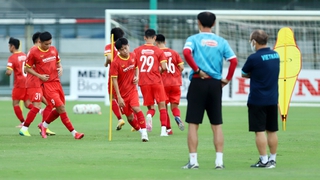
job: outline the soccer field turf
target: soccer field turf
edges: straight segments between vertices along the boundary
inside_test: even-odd
[[[204,118],[204,124],[200,125],[199,135],[198,160],[201,168],[197,170],[185,170],[180,168],[188,161],[187,130],[180,131],[174,121],[170,111],[173,135],[168,137],[160,137],[159,113],[157,110],[153,123],[153,131],[149,133],[149,142],[141,143],[139,132],[130,132],[131,126],[127,123],[120,132],[115,130],[117,121],[113,116],[112,133],[112,142],[108,141],[109,107],[104,106],[102,102],[78,102],[74,101],[68,102],[66,106],[69,117],[77,131],[85,133],[85,137],[81,140],[75,140],[63,125],[59,118],[49,126],[57,135],[42,139],[36,126],[42,118],[38,115],[29,130],[31,137],[23,137],[18,135],[19,129],[14,127],[20,123],[14,115],[11,101],[0,101],[1,110],[0,143],[0,180],[23,179],[41,179],[45,180],[58,179],[134,179],[139,180],[164,179],[189,180],[208,179],[229,180],[233,179],[246,180],[252,179],[256,180],[295,179],[320,179],[320,173],[320,155],[319,151],[320,147],[319,139],[320,135],[319,126],[320,114],[319,107],[291,107],[289,111],[286,131],[281,131],[282,125],[279,117],[279,142],[277,158],[277,167],[273,169],[257,169],[248,167],[257,161],[259,156],[256,148],[254,134],[248,132],[247,121],[247,110],[246,106],[238,107],[223,107],[223,118],[224,122],[223,129],[225,138],[224,157],[225,170],[214,170],[215,153],[212,141],[212,134],[207,117]],[[102,115],[94,114],[73,114],[72,107],[76,104],[99,104],[102,108]],[[181,106],[181,116],[184,121],[186,108]],[[25,117],[28,110],[23,110]],[[147,109],[143,108],[145,114]]]

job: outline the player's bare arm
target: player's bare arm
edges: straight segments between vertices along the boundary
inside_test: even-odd
[[[246,78],[250,78],[250,73],[244,74],[242,72],[242,77]]]
[[[36,76],[37,77],[41,80],[43,81],[47,81],[49,79],[49,75],[45,74],[40,74],[33,70],[35,69],[31,68],[33,67],[25,66],[26,70],[26,72],[31,74],[32,75]]]
[[[106,56],[106,60],[104,66],[107,67],[108,67],[109,64],[110,66],[111,62],[111,54],[109,54]]]
[[[167,71],[167,66],[166,65],[167,61],[165,60],[166,61],[161,61],[161,72]]]
[[[126,106],[125,105],[123,98],[121,96],[119,89],[118,82],[118,78],[114,76],[112,76],[112,80],[113,86],[117,96],[119,106],[122,107]]]
[[[178,69],[180,70],[181,73],[184,69],[184,64],[182,63],[178,65]]]
[[[133,80],[133,82],[134,84],[138,84],[139,78],[139,69],[140,68],[136,67],[135,72],[135,76]]]
[[[12,70],[11,69],[7,69],[5,73],[8,77],[9,76],[12,74]]]
[[[60,62],[57,63],[57,69],[59,78],[61,75],[62,77],[63,71],[63,70],[62,66]]]

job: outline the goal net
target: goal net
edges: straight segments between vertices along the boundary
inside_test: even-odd
[[[239,59],[239,66],[243,65],[248,55],[252,53],[248,41],[251,32],[256,29],[262,29],[269,34],[269,46],[273,47],[279,30],[283,27],[289,27],[294,31],[295,35],[296,41],[302,53],[304,69],[318,69],[320,66],[320,51],[320,11],[261,11],[213,10],[217,17],[216,24],[213,29],[213,32],[227,40]],[[198,32],[197,21],[196,17],[200,10],[125,10],[121,9],[117,10],[110,10],[106,9],[106,43],[110,43],[110,32],[112,27],[121,27],[125,32],[125,36],[129,41],[131,49],[135,48],[144,43],[144,31],[149,28],[154,28],[159,33],[164,34],[167,40],[167,46],[181,53],[187,37]],[[156,21],[152,22],[152,20],[156,15]]]
[[[242,67],[248,56],[252,53],[249,42],[248,43],[250,34],[253,30],[262,29],[268,33],[269,37],[268,46],[273,47],[276,41],[278,31],[283,27],[290,27],[294,32],[297,44],[301,50],[302,56],[302,69],[320,69],[320,11],[265,11],[219,10],[211,10],[217,17],[215,27],[211,30],[218,35],[226,39],[236,54],[239,60],[238,67]],[[182,54],[184,44],[187,37],[191,35],[199,32],[197,24],[197,14],[204,10],[142,10],[112,9],[105,10],[106,16],[105,23],[106,44],[110,43],[110,32],[113,27],[121,27],[125,32],[125,36],[129,41],[131,51],[140,45],[144,44],[144,31],[149,28],[156,29],[156,32],[163,34],[166,38],[167,46]]]

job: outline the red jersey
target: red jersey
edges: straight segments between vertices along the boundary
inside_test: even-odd
[[[26,59],[26,54],[22,52],[17,52],[15,53],[14,53],[8,58],[7,69],[9,69],[13,71],[14,73],[14,88],[26,88],[25,84],[26,80],[26,73],[24,73],[24,67]]]
[[[106,55],[110,54],[110,56],[112,52],[111,47],[112,47],[111,44],[109,44],[105,46],[104,55],[104,56],[108,56]],[[115,46],[113,46],[113,59],[117,56],[118,52]]]
[[[49,79],[45,82],[51,82],[60,81],[59,78],[57,69],[57,65],[60,61],[60,60],[57,49],[53,46],[50,46],[48,50],[44,51],[38,47],[32,48],[28,54],[26,62],[26,66],[30,67],[34,67],[34,69],[37,73],[41,74],[45,74],[49,75]]]
[[[166,62],[167,60],[165,56],[163,51],[156,46],[150,44],[147,44],[140,46],[134,50],[134,51],[136,55],[136,61],[138,65],[139,69],[139,86],[143,85],[162,84],[162,78],[159,69],[162,62]]]
[[[41,81],[38,77],[34,76],[29,73],[27,73],[26,80],[26,88],[36,88],[40,87],[41,83]],[[30,49],[34,48],[37,48],[37,46],[34,46]],[[29,55],[30,50],[28,53]],[[36,69],[34,68],[33,68],[34,70]]]
[[[181,72],[179,69],[179,65],[183,64],[183,62],[179,54],[175,51],[169,48],[163,48],[164,53],[168,61],[167,62],[167,71],[163,72],[162,75],[163,85],[166,86],[181,86],[182,84],[182,79]]]
[[[29,73],[27,73],[26,81],[25,85],[26,83],[26,88],[37,88],[41,86],[41,81],[38,77],[34,76]],[[36,71],[34,67],[33,69]]]
[[[118,55],[111,64],[110,69],[110,76],[113,77],[117,77],[118,79],[118,84],[120,93],[122,97],[123,98],[124,98],[131,95],[134,89],[135,90],[136,90],[136,86],[133,82],[133,80],[135,76],[135,71],[137,67],[137,63],[135,59],[135,55],[134,53],[130,53],[128,58],[126,59],[123,58]]]

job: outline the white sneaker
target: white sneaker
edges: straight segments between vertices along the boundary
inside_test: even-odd
[[[168,134],[165,126],[162,126],[161,128],[161,132],[160,136],[168,136]]]
[[[163,137],[164,136],[170,136],[166,133],[162,133],[159,135]]]
[[[147,133],[145,132],[146,133],[141,133],[141,138],[142,142],[148,142],[149,141]]]
[[[151,114],[147,114],[146,121],[146,127],[148,132],[151,132],[152,130],[152,118]]]

